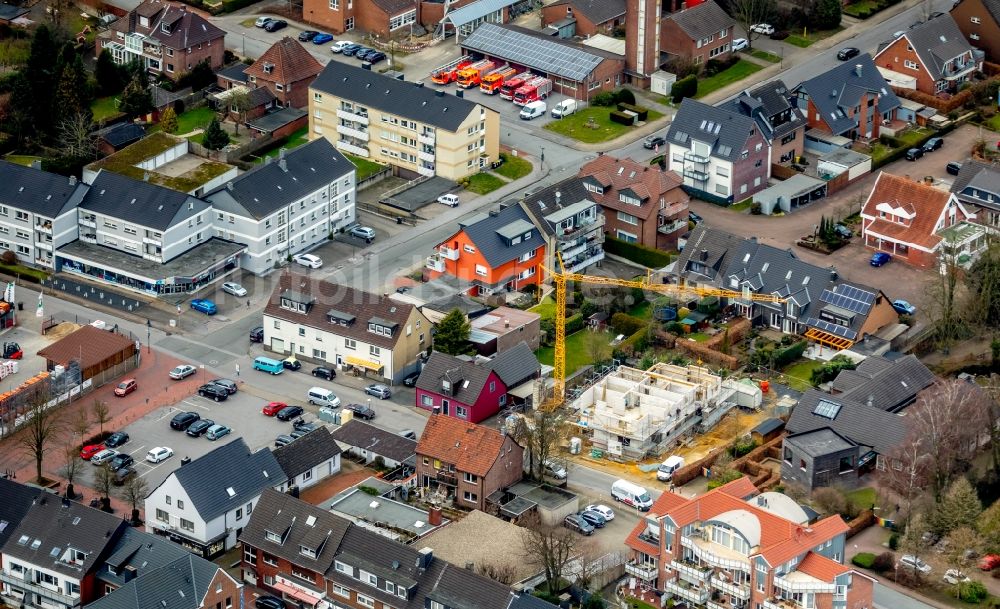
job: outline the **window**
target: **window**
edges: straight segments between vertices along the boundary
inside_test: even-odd
[[[638,225],[638,219],[636,216],[620,211],[617,212],[617,217],[619,221],[632,225]]]
[[[370,355],[376,357],[380,356],[380,348],[375,346],[370,346]]]
[[[282,543],[282,539],[279,534],[271,531],[265,531],[265,538],[270,541],[277,543]]]
[[[178,499],[177,504],[178,509],[183,510],[184,508],[184,504],[183,500],[179,500]]]
[[[485,266],[479,265],[477,264],[475,267],[475,273],[478,275],[482,276],[486,276],[487,274],[487,270]]]
[[[181,518],[180,521],[180,525],[181,529],[191,532],[195,531],[194,530],[194,522]]]
[[[919,64],[910,60],[904,60],[904,65],[906,68],[915,70],[919,69]]]
[[[156,520],[167,523],[169,520],[169,514],[165,511],[160,509],[156,509]]]
[[[280,321],[278,320],[274,320],[273,325],[274,329],[280,329]]]
[[[721,184],[717,184],[715,189],[717,194],[724,196],[729,196],[729,189],[727,185]]]
[[[28,215],[26,212],[20,211],[16,211],[15,214],[15,218],[18,220],[27,221],[28,219]]]
[[[262,553],[262,559],[265,564],[272,566],[277,566],[278,562],[277,557],[266,553]]]
[[[244,544],[244,548],[243,557],[244,561],[251,565],[255,566],[257,561],[256,551],[250,546]]]
[[[314,576],[311,572],[299,569],[295,565],[291,565],[291,574],[292,576],[305,581],[312,582],[314,581]]]
[[[974,17],[970,17],[970,19],[971,23],[976,24],[978,24],[977,25],[981,23],[981,19],[978,17],[972,16]]]
[[[236,512],[235,519],[238,521],[242,519],[243,515],[243,510],[244,509],[240,508],[236,510]]]
[[[165,499],[166,504],[168,505],[172,505],[172,500],[171,496],[166,496]]]
[[[345,348],[351,350],[355,350],[356,348],[356,341],[352,339],[345,339]]]
[[[375,603],[374,599],[360,594],[356,595],[356,602],[360,605],[369,609],[374,609]]]
[[[478,481],[478,477],[474,474],[473,474],[466,472],[463,477],[465,482],[472,483],[477,483]]]
[[[425,394],[421,396],[421,405],[429,407],[433,406],[433,398],[430,396]]]
[[[416,10],[414,9],[400,15],[390,18],[390,31],[392,31],[402,27],[416,22]]]
[[[335,570],[338,572],[353,576],[353,568],[345,563],[339,561],[335,561]]]
[[[466,491],[463,494],[463,498],[465,501],[472,502],[476,502],[478,501],[477,494]]]
[[[466,419],[468,416],[468,410],[465,408],[460,406],[456,406],[456,416],[459,418]]]
[[[346,598],[350,598],[350,589],[342,585],[334,583],[333,586],[333,593],[339,596]]]
[[[466,244],[463,246],[463,250],[468,253],[473,254],[476,252],[475,248],[470,245]]]
[[[377,576],[364,570],[359,570],[359,577],[362,581],[371,585],[377,587],[378,581]]]

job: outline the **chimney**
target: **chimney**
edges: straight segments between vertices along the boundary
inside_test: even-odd
[[[419,555],[417,561],[417,567],[424,569],[429,568],[433,560],[433,554],[432,549],[428,547],[425,547],[419,550]]]
[[[440,406],[436,405],[432,407],[432,414],[436,415],[440,414],[441,409]]]
[[[859,63],[855,65],[855,70],[854,70],[857,77],[861,77],[862,75],[862,71],[863,65]]]
[[[468,561],[465,564],[465,568],[470,571],[474,571],[474,562]]]
[[[495,217],[499,216],[499,211],[495,209],[491,209],[489,212],[489,216],[491,217]]]
[[[504,318],[506,319],[504,319],[505,328],[509,328],[510,326],[510,324],[509,319]]]
[[[279,159],[285,159],[287,150],[284,146],[279,149]]]
[[[455,95],[460,98],[462,98],[464,97],[464,93],[461,89],[457,89],[455,92]]]
[[[367,62],[363,62],[365,63],[362,63],[362,69],[370,71],[372,66],[371,63]]]
[[[70,507],[70,501],[67,497],[63,497],[62,500],[61,504],[63,508],[67,508]]]
[[[77,179],[75,175],[71,175],[70,177],[69,175],[69,185],[72,186],[76,186],[77,184]]]
[[[234,187],[234,185],[232,181],[227,181],[226,188],[231,191]]]
[[[873,395],[870,394],[868,397],[867,401],[867,405],[870,407],[873,407],[874,398]]]
[[[708,256],[708,250],[703,248],[700,252],[700,259],[703,261],[707,260]]]
[[[556,190],[555,195],[555,202],[557,207],[561,206],[561,192]]]
[[[428,524],[432,526],[440,526],[442,523],[442,511],[440,507],[434,506],[429,509],[428,514]]]
[[[835,267],[831,265],[829,268],[831,281],[832,280],[837,280],[838,278],[838,274]]]
[[[287,162],[284,158],[280,158],[278,162],[280,167],[283,172],[287,172]]]

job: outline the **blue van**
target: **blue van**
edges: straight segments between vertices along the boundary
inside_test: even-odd
[[[284,367],[281,361],[262,356],[255,358],[253,365],[253,369],[268,372],[273,375],[283,373]]]

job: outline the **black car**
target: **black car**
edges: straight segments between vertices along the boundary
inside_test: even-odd
[[[108,464],[109,469],[116,472],[126,467],[128,467],[134,464],[134,458],[130,455],[126,453],[120,453],[115,455]]]
[[[282,361],[283,368],[288,370],[295,371],[301,369],[302,365],[297,359],[286,359]]]
[[[304,410],[301,406],[287,406],[279,411],[276,416],[280,421],[288,421],[303,414]]]
[[[353,412],[356,417],[367,420],[371,420],[375,418],[375,411],[371,408],[365,405],[359,404],[350,404],[346,407]]]
[[[906,151],[905,156],[906,160],[911,161],[916,161],[924,155],[924,150],[921,148],[911,148]]]
[[[859,55],[860,53],[860,49],[853,47],[847,47],[840,50],[837,54],[837,58],[842,61],[846,61]]]
[[[198,388],[197,394],[203,397],[212,399],[217,402],[225,401],[229,396],[229,392],[227,388],[214,383],[208,383]]]
[[[214,384],[226,389],[227,393],[231,395],[237,393],[238,389],[237,383],[229,379],[216,379],[211,381],[210,380],[210,384]]]
[[[376,51],[377,50],[367,47],[362,47],[354,51],[354,56],[361,60],[366,60],[368,55]]]
[[[272,596],[260,596],[255,601],[255,609],[286,609],[286,604],[282,599]]]
[[[319,32],[315,31],[308,30],[301,32],[298,36],[298,40],[303,42],[307,42],[312,40]]]
[[[186,431],[186,434],[192,437],[199,437],[205,433],[209,428],[216,423],[210,419],[202,419],[192,424]]]
[[[249,335],[250,341],[255,343],[259,343],[263,342],[264,338],[264,331],[263,327],[258,326],[250,330]]]
[[[385,60],[387,57],[383,52],[379,51],[375,51],[365,56],[365,61],[371,64],[376,64],[380,62]]]
[[[666,141],[664,136],[660,135],[650,135],[644,139],[643,144],[644,148],[649,149],[653,149],[658,146],[664,146]]]
[[[585,510],[585,511],[579,513],[580,517],[592,526],[596,528],[602,528],[606,525],[607,521],[605,517],[599,513],[594,511]]]
[[[925,142],[922,149],[926,152],[931,152],[940,149],[943,145],[943,139],[939,137],[932,137]]]
[[[267,22],[264,27],[265,31],[272,32],[285,28],[289,24],[283,20],[272,20]]]
[[[420,375],[419,371],[410,374],[406,376],[403,380],[403,384],[408,387],[415,387],[417,381]]]
[[[585,520],[578,514],[571,514],[564,517],[563,526],[572,530],[574,530],[584,535],[590,536],[594,533],[595,527]]]
[[[949,162],[946,166],[946,172],[951,175],[957,176],[962,168],[962,163],[958,162]]]
[[[325,367],[317,367],[312,370],[311,374],[316,377],[324,379],[330,381],[336,377],[336,373],[333,369]]]
[[[307,422],[302,419],[298,419],[293,422],[293,429],[296,431],[300,431],[306,433],[316,430],[318,427],[317,423]]]
[[[359,50],[366,47],[356,43],[354,43],[344,47],[342,50],[342,54],[346,56],[350,56],[355,54]]]
[[[137,471],[132,467],[124,467],[116,471],[112,481],[115,486],[121,486],[137,475]]]
[[[129,434],[119,431],[113,433],[105,440],[104,445],[108,448],[116,448],[127,443],[129,440]]]
[[[201,418],[197,412],[183,412],[178,414],[173,417],[170,423],[171,428],[178,431],[183,431],[185,430]]]

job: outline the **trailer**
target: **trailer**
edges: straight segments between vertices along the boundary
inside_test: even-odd
[[[530,72],[524,72],[524,73],[517,75],[503,83],[499,90],[499,96],[503,99],[508,101],[513,100],[514,94],[517,89],[524,85],[524,83],[534,77]]]
[[[496,66],[493,61],[484,59],[470,65],[462,69],[457,72],[456,84],[460,87],[465,88],[470,88],[479,85],[483,76],[491,71]]]
[[[437,68],[431,72],[431,79],[433,83],[443,85],[453,82],[457,76],[457,72],[472,64],[472,60],[465,58],[460,58],[455,60]]]
[[[552,90],[552,82],[549,78],[535,77],[523,85],[515,91],[513,101],[515,105],[523,106],[529,103],[536,101],[544,100]]]
[[[506,65],[491,72],[484,77],[480,85],[480,90],[484,93],[490,95],[496,94],[506,80],[513,78],[518,74],[517,69]]]

